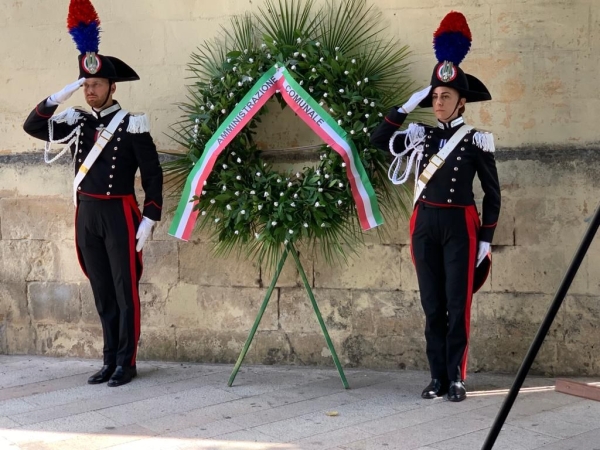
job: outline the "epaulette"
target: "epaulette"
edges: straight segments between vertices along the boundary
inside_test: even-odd
[[[481,130],[477,129],[479,130],[474,130],[473,137],[473,143],[482,150],[486,152],[495,152],[494,136],[491,131]]]
[[[89,114],[88,112],[77,107],[71,107],[60,113],[56,115],[52,116],[51,121],[58,124],[61,123],[65,123],[69,125],[73,125],[83,118],[84,115]]]
[[[127,132],[135,134],[150,132],[150,121],[148,117],[145,113],[130,113],[129,120],[128,129],[127,127]]]

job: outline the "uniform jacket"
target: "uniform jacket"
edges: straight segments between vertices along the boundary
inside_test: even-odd
[[[105,147],[79,186],[79,194],[89,195],[104,198],[118,198],[131,195],[135,196],[134,183],[136,171],[140,169],[142,185],[145,195],[143,206],[143,216],[156,221],[161,219],[163,174],[159,161],[156,147],[149,132],[148,122],[146,116],[134,116],[127,114],[117,128],[112,139]],[[71,148],[76,174],[95,142],[98,133],[103,127],[107,127],[117,111],[121,109],[118,103],[98,113],[75,108],[71,108],[58,115],[53,116],[57,106],[47,106],[45,99],[31,112],[24,124],[24,130],[33,137],[47,141],[51,138],[55,141],[66,137],[79,126],[80,130],[78,150],[73,143]],[[54,129],[50,137],[49,128]]]
[[[475,204],[473,185],[475,174],[479,177],[484,195],[482,204],[481,219],[482,225],[479,232],[479,240],[491,243],[499,216],[501,201],[500,189],[494,155],[493,138],[490,133],[482,132],[473,129],[463,139],[433,176],[420,196],[419,201],[441,207],[464,207]],[[439,122],[437,127],[419,124],[424,134],[423,157],[419,169],[419,176],[427,165],[430,158],[440,150],[465,121],[460,117],[447,124]],[[405,120],[407,116],[393,108],[371,135],[371,143],[381,150],[390,151],[390,140]],[[394,152],[399,153],[405,149],[405,134],[397,134],[393,141]]]

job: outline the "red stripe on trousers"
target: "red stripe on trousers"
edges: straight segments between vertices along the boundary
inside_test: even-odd
[[[409,227],[410,241],[410,249],[413,265],[415,265],[414,253],[413,252],[412,237],[415,229],[418,212],[419,206],[418,202],[414,209],[410,221]]]
[[[132,300],[134,311],[134,330],[135,334],[134,339],[134,353],[130,365],[134,366],[136,362],[137,349],[140,335],[140,300],[137,285],[138,280],[137,276],[136,259],[137,257],[135,248],[136,246],[136,231],[133,220],[131,204],[132,197],[128,198],[123,198],[123,205],[126,222],[128,230],[130,259],[130,272],[131,278],[133,299]]]
[[[85,266],[83,262],[83,258],[79,249],[77,235],[78,237],[77,228],[77,223],[79,208],[79,202],[77,202],[77,204],[75,212],[75,221],[74,219],[75,227],[75,241],[76,253],[80,267],[82,270],[85,276],[89,279],[88,275],[86,271]]]
[[[465,218],[469,239],[469,264],[468,279],[467,296],[465,310],[465,319],[466,335],[467,341],[461,365],[461,373],[462,381],[466,379],[467,364],[470,333],[470,316],[473,293],[473,287],[477,248],[478,243],[477,238],[479,226],[479,218],[475,206],[470,206],[465,209]]]

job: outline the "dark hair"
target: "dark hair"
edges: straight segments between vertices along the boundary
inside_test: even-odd
[[[463,106],[459,108],[458,113],[459,115],[463,115],[465,112],[465,106]]]

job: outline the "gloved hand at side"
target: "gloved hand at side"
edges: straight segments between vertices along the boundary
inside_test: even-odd
[[[136,251],[139,252],[141,251],[146,241],[151,234],[153,226],[156,222],[146,217],[143,217],[137,231],[136,238],[137,240]]]

